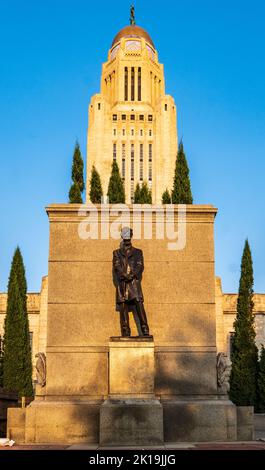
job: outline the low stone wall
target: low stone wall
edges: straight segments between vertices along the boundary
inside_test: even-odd
[[[255,414],[254,417],[255,438],[255,439],[259,439],[261,438],[265,439],[265,413],[261,413],[259,414]]]

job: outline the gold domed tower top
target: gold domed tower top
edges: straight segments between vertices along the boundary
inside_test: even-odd
[[[154,43],[153,42],[150,36],[144,29],[137,25],[129,25],[120,30],[115,37],[112,43],[111,47],[115,46],[118,42],[120,42],[122,38],[137,38],[141,39],[141,38],[145,39],[147,43],[148,43],[155,49]]]
[[[131,14],[130,19],[130,25],[125,27],[118,32],[113,41],[111,47],[115,46],[122,38],[136,38],[140,39],[142,38],[144,39],[155,49],[154,43],[149,35],[144,29],[137,25],[136,26],[135,15],[135,10],[133,5],[132,4],[130,11]]]
[[[141,185],[145,180],[152,192],[152,203],[161,203],[162,194],[166,188],[171,189],[173,182],[175,163],[177,151],[176,107],[173,98],[165,93],[164,69],[163,65],[159,63],[157,51],[151,38],[145,29],[136,25],[133,5],[131,11],[130,25],[120,30],[115,36],[108,54],[107,62],[103,63],[101,81],[101,91],[92,98],[89,108],[89,121],[87,153],[88,157],[87,172],[87,200],[89,201],[90,182],[92,167],[95,166],[101,177],[104,196],[107,194],[112,162],[117,161],[124,183],[127,204],[134,201],[134,193],[137,183]]]

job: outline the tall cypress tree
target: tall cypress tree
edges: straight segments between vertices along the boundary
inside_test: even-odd
[[[240,406],[255,405],[256,401],[257,372],[258,358],[258,351],[255,342],[254,315],[253,312],[254,305],[253,300],[253,286],[254,282],[252,260],[251,252],[248,240],[246,240],[241,263],[241,274],[239,286],[239,291],[237,303],[237,315],[234,323],[235,333],[233,338],[231,360],[232,358],[232,368],[230,380],[230,398],[236,405]]]
[[[259,363],[258,368],[258,377],[257,398],[257,407],[259,412],[261,413],[265,413],[265,349],[263,345],[262,345]]]
[[[162,195],[162,204],[171,204],[171,197],[169,192],[167,188]]]
[[[137,204],[152,204],[152,193],[148,186],[146,182],[143,182],[141,189],[139,183],[137,183],[136,188],[134,194],[134,203]]]
[[[134,203],[137,204],[141,204],[141,189],[139,183],[137,183],[134,194]]]
[[[83,174],[84,166],[83,159],[81,154],[80,147],[78,142],[76,142],[73,158],[72,167],[72,180],[73,182],[69,192],[69,203],[82,203],[82,193],[85,187]]]
[[[70,189],[69,194],[69,202],[73,204],[76,203],[82,204],[83,201],[80,189],[77,183],[73,183]]]
[[[146,182],[143,182],[140,193],[140,200],[141,204],[152,204],[152,193],[148,186]]]
[[[125,192],[124,185],[122,180],[117,162],[114,160],[112,164],[112,170],[108,188],[108,193],[107,193],[109,200],[110,203],[113,204],[125,203]]]
[[[189,171],[188,164],[186,158],[182,141],[181,141],[179,146],[176,163],[174,181],[173,189],[172,194],[172,204],[193,204],[193,200],[189,175]]]
[[[101,199],[103,195],[102,187],[101,182],[100,176],[96,169],[94,165],[93,165],[91,174],[90,187],[90,199],[93,204],[99,204],[101,203]]]
[[[26,296],[27,288],[24,264],[20,250],[17,248],[14,255],[11,267],[8,285],[7,310],[5,319],[4,346],[3,379],[4,388],[9,391],[18,393],[21,396],[33,396],[32,381],[32,365],[30,341],[28,316],[27,313],[27,294]]]

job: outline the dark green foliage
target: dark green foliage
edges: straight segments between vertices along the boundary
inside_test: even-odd
[[[162,196],[162,204],[171,204],[171,197],[169,192],[167,188],[166,191],[165,190]]]
[[[126,203],[125,202],[125,192],[124,185],[122,179],[120,175],[119,168],[117,162],[114,160],[112,164],[112,169],[111,176],[109,182],[108,191],[107,195],[109,199],[109,203],[114,204]]]
[[[184,151],[183,143],[181,141],[179,147],[177,157],[175,171],[174,182],[172,194],[172,204],[193,204],[193,199],[191,189],[189,174],[189,170],[186,158]]]
[[[265,413],[265,350],[264,346],[262,346],[260,358],[258,368],[258,376],[257,397],[257,407],[259,412],[261,413]]]
[[[77,141],[75,147],[74,151],[72,167],[72,178],[73,182],[77,183],[80,189],[81,193],[83,192],[85,187],[84,183],[84,179],[83,175],[84,167],[83,159],[81,154],[80,147],[78,142]]]
[[[83,160],[78,142],[77,142],[75,146],[73,158],[72,169],[72,179],[73,183],[69,192],[69,203],[82,203],[82,193],[85,187],[84,182],[84,178],[83,174],[84,166]]]
[[[9,391],[18,393],[21,396],[33,396],[32,381],[32,366],[29,327],[26,302],[27,300],[27,287],[25,275],[25,270],[21,253],[18,247],[13,258],[8,285],[7,310],[5,320],[4,345],[3,382],[4,388]]]
[[[137,204],[152,204],[152,193],[148,186],[146,182],[143,182],[141,189],[139,183],[137,183],[134,195],[134,203]]]
[[[137,183],[134,194],[134,203],[136,204],[140,204],[141,202],[141,189],[139,183]]]
[[[99,204],[101,203],[101,199],[103,195],[102,187],[101,183],[100,176],[95,167],[93,166],[92,168],[90,184],[90,199],[93,204]]]
[[[141,189],[141,193],[140,197],[141,201],[141,204],[152,204],[152,193],[148,186],[146,182],[143,182]]]
[[[80,203],[80,205],[83,201],[82,200],[81,192],[79,187],[77,183],[73,183],[70,189],[69,194],[69,202],[73,204],[74,203]]]
[[[240,406],[255,405],[256,401],[257,370],[258,362],[258,351],[255,342],[255,334],[253,309],[254,305],[253,300],[253,282],[254,284],[253,273],[252,258],[248,240],[246,240],[241,263],[241,273],[237,306],[237,312],[236,319],[234,323],[235,333],[233,339],[231,360],[232,358],[232,368],[230,380],[230,398],[236,405]]]

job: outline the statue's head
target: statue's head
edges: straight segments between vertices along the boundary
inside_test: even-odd
[[[121,237],[124,243],[130,243],[131,240],[133,236],[133,230],[131,228],[127,227],[123,227],[121,231]]]

